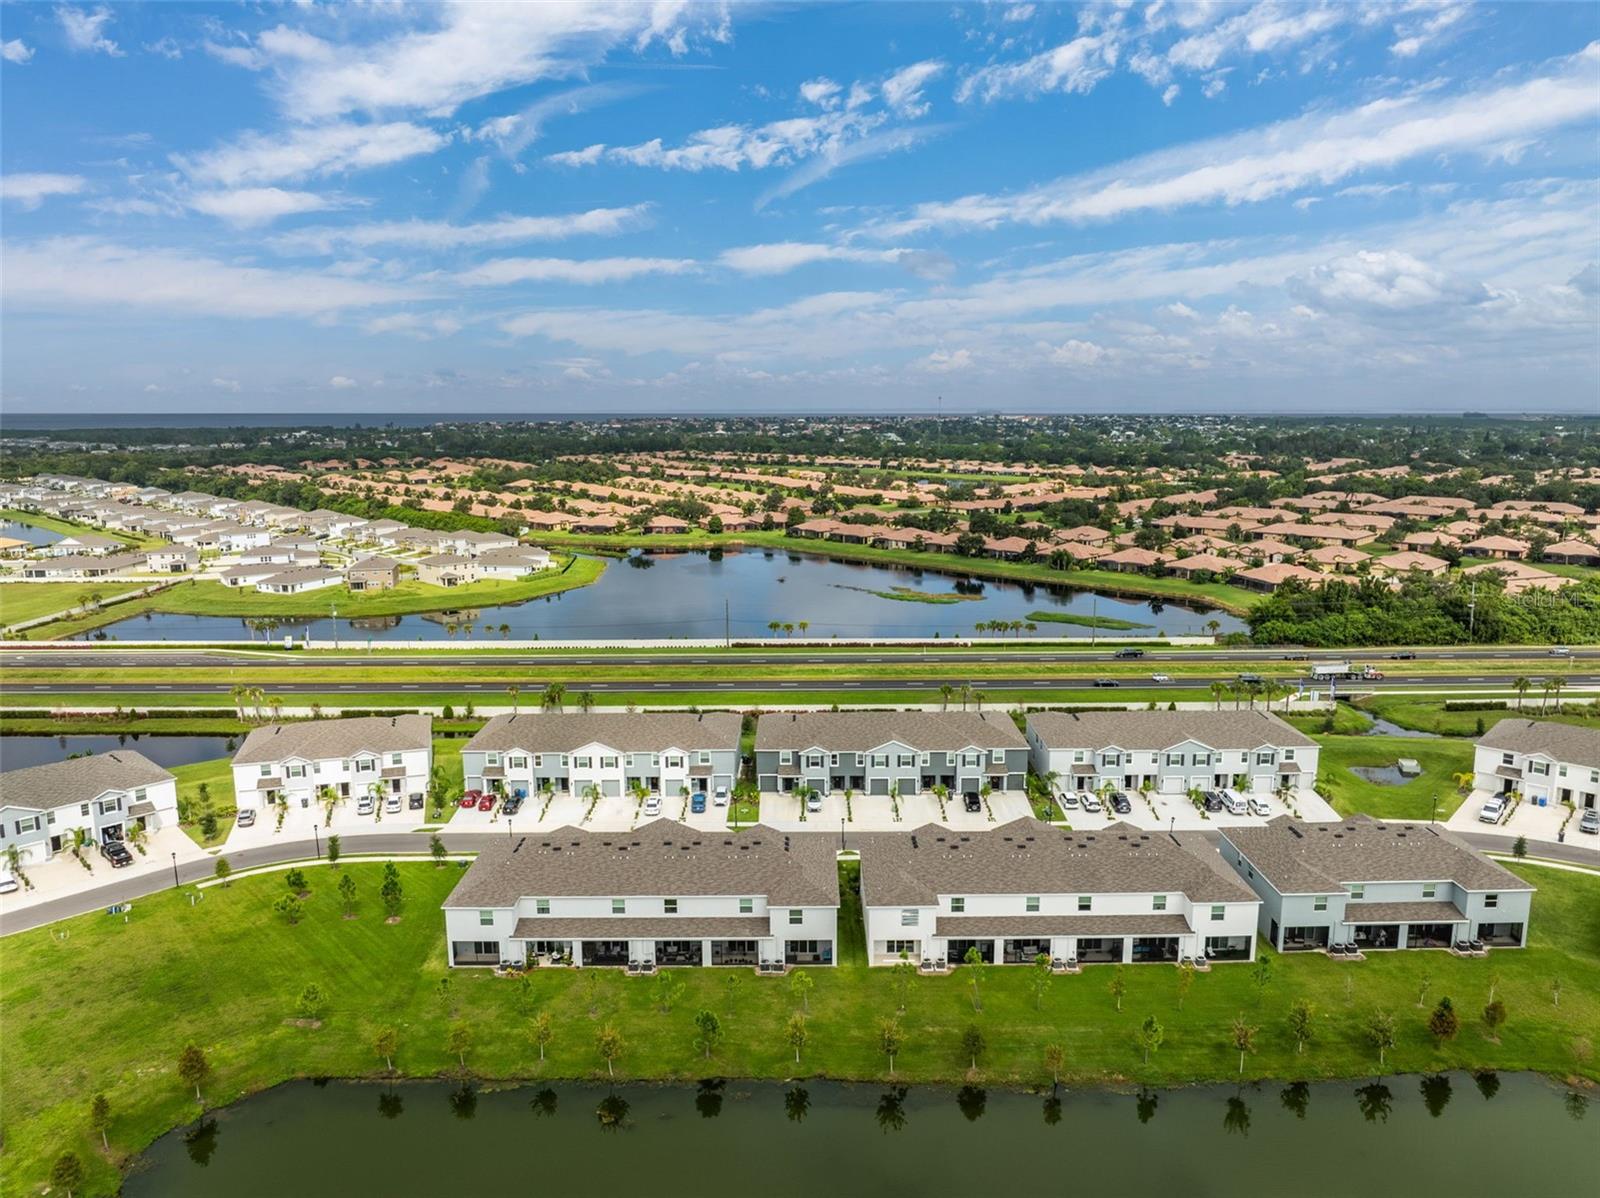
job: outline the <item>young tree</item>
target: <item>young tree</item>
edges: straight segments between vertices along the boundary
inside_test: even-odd
[[[374,1038],[373,1047],[376,1054],[384,1059],[388,1071],[393,1072],[393,1056],[397,1053],[398,1041],[398,1031],[392,1026],[386,1026],[379,1029]]]
[[[657,1000],[660,1010],[664,1013],[670,1013],[677,1000],[681,997],[686,985],[671,974],[663,971],[657,978]]]
[[[1251,977],[1257,991],[1257,998],[1258,1004],[1264,996],[1265,991],[1272,980],[1273,970],[1272,958],[1267,952],[1262,951],[1252,968]]]
[[[311,1022],[319,1021],[326,1008],[326,997],[321,987],[314,981],[305,985],[298,997],[296,1007],[299,1018]]]
[[[73,1193],[82,1186],[84,1177],[84,1168],[80,1159],[75,1153],[68,1151],[60,1154],[52,1165],[50,1172],[50,1186],[52,1190],[59,1190],[65,1193],[66,1198],[72,1198]]]
[[[713,1011],[702,1009],[693,1017],[697,1033],[694,1043],[696,1047],[702,1051],[707,1060],[711,1057],[722,1038],[722,1029],[720,1019]]]
[[[806,1017],[797,1011],[789,1017],[786,1029],[787,1043],[794,1049],[796,1066],[800,1064],[802,1050],[809,1038]]]
[[[1108,987],[1108,992],[1114,997],[1117,1012],[1121,1012],[1123,999],[1127,991],[1127,982],[1124,968],[1121,964],[1117,964],[1114,969]]]
[[[95,1093],[90,1105],[90,1127],[101,1136],[103,1149],[109,1150],[108,1135],[108,1130],[111,1114],[110,1102],[103,1093]]]
[[[596,1040],[597,1051],[607,1065],[608,1075],[614,1076],[614,1063],[622,1054],[624,1047],[623,1037],[613,1025],[607,1024],[601,1027],[597,1033]]]
[[[284,894],[272,904],[273,911],[282,914],[290,925],[297,924],[301,916],[302,902],[295,894]]]
[[[1459,1030],[1459,1019],[1454,1010],[1451,1000],[1447,997],[1443,997],[1430,1015],[1427,1024],[1428,1031],[1434,1038],[1437,1046],[1442,1046],[1444,1042],[1454,1039]]]
[[[226,858],[219,856],[216,861],[213,874],[224,888],[228,888],[232,884],[229,880],[232,872],[232,867]]]
[[[886,1054],[889,1064],[889,1072],[892,1078],[894,1072],[894,1059],[900,1050],[902,1043],[902,1035],[900,1025],[897,1019],[882,1019],[879,1026],[880,1049]]]
[[[342,875],[338,888],[343,903],[346,916],[352,915],[354,911],[357,886],[353,877],[347,871]]]
[[[336,864],[341,855],[342,849],[341,836],[336,833],[328,836],[327,859],[330,866]]]
[[[178,1075],[185,1084],[194,1088],[197,1102],[202,1102],[201,1087],[210,1074],[209,1063],[201,1048],[191,1043],[181,1051],[177,1063]]]
[[[429,850],[436,868],[444,867],[447,850],[442,839],[436,832],[430,835]]]
[[[447,1044],[448,1050],[456,1054],[461,1067],[465,1069],[465,1054],[472,1046],[472,1031],[469,1025],[462,1022],[456,1022],[451,1025],[448,1035]]]
[[[535,1017],[533,1023],[532,1036],[539,1050],[541,1063],[546,1059],[546,1050],[553,1039],[554,1031],[553,1020],[548,1012],[541,1011]]]
[[[1288,1019],[1289,1029],[1296,1042],[1297,1053],[1303,1052],[1304,1046],[1312,1037],[1314,1028],[1315,1008],[1308,999],[1301,997],[1294,1000],[1289,1012]]]
[[[971,1002],[975,1011],[980,1011],[982,1007],[980,987],[985,971],[985,963],[981,950],[975,945],[970,945],[963,957],[963,964],[967,968],[971,990]]]
[[[285,884],[290,892],[296,894],[303,894],[307,889],[304,872],[297,868],[287,870],[284,876]]]
[[[792,996],[799,1004],[803,1011],[809,1012],[808,997],[814,985],[814,979],[803,970],[797,970],[789,977],[789,986]]]
[[[385,864],[384,877],[380,891],[380,896],[390,919],[398,918],[403,901],[403,890],[398,871],[393,862]]]
[[[1380,1070],[1384,1068],[1386,1052],[1394,1048],[1396,1043],[1396,1021],[1391,1013],[1381,1010],[1374,1010],[1367,1018],[1363,1030],[1368,1042],[1379,1051],[1380,1059]]]
[[[1152,1013],[1143,1022],[1140,1026],[1137,1033],[1137,1040],[1144,1053],[1144,1063],[1148,1064],[1151,1053],[1158,1049],[1164,1038],[1164,1028]]]
[[[1499,1041],[1498,1030],[1505,1022],[1507,1014],[1505,1005],[1502,1000],[1495,999],[1488,1003],[1483,1010],[1483,1019],[1488,1031],[1489,1038],[1495,1042]]]
[[[1231,1045],[1239,1052],[1239,1072],[1242,1076],[1247,1054],[1254,1050],[1254,1043],[1258,1028],[1248,1023],[1241,1013],[1233,1021],[1230,1028]]]
[[[1034,997],[1036,1010],[1042,1010],[1043,1001],[1050,988],[1052,977],[1050,958],[1047,954],[1041,953],[1035,957],[1029,979],[1029,985]]]
[[[1053,1086],[1059,1085],[1059,1076],[1064,1066],[1065,1056],[1063,1047],[1058,1042],[1045,1045],[1043,1056],[1045,1068],[1051,1074]]]
[[[1177,1008],[1182,1011],[1186,998],[1193,985],[1197,972],[1192,961],[1185,960],[1179,964],[1177,975]]]
[[[972,1070],[976,1070],[978,1060],[986,1049],[986,1043],[982,1030],[975,1024],[969,1024],[963,1032],[961,1041],[963,1054],[968,1056],[970,1061]]]

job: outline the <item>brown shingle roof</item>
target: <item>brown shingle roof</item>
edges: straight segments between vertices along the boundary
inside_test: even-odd
[[[1007,714],[988,712],[819,712],[763,715],[758,721],[755,747],[757,751],[824,747],[833,751],[869,751],[892,741],[920,750],[958,750],[973,746],[981,748],[1027,748],[1025,741]]]
[[[129,790],[173,780],[174,775],[134,750],[119,750],[4,772],[0,777],[0,804],[35,810],[47,810],[66,805],[89,801],[110,790]]]
[[[1526,754],[1543,754],[1559,761],[1600,769],[1600,730],[1550,721],[1514,718],[1505,718],[1496,723],[1477,743],[1487,748]]]
[[[363,751],[378,753],[429,748],[432,742],[432,715],[404,714],[399,716],[317,720],[295,723],[270,725],[256,729],[249,734],[233,760],[234,764],[272,763],[295,757],[310,760],[344,758]]]
[[[653,713],[530,713],[494,716],[464,747],[464,751],[570,752],[591,743],[601,743],[624,752],[658,752],[674,748],[686,750],[710,749],[725,750],[738,748],[742,719],[735,713],[704,713],[657,712]]]
[[[1317,743],[1275,715],[1260,711],[1108,711],[1100,712],[1034,712],[1028,722],[1046,748],[1090,748],[1111,747],[1139,751],[1160,751],[1192,739],[1215,750],[1250,750],[1263,746],[1316,747]]]

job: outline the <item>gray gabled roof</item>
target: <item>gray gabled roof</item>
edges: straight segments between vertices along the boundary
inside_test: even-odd
[[[1195,902],[1249,902],[1257,896],[1223,865],[1213,849],[1200,838],[1145,831],[1120,822],[1095,832],[1072,832],[1032,818],[1021,818],[989,831],[967,833],[930,823],[908,834],[869,835],[862,840],[862,901],[869,906],[931,906],[940,895],[1182,893]]]
[[[1139,751],[1159,751],[1192,740],[1216,750],[1251,750],[1267,744],[1276,747],[1315,748],[1317,743],[1274,714],[1261,711],[1104,711],[1100,712],[1036,712],[1027,717],[1030,725],[1046,748],[1094,748],[1113,747]]]
[[[742,719],[737,713],[707,713],[699,715],[683,712],[625,713],[531,713],[495,716],[465,744],[463,752],[520,750],[531,753],[568,753],[595,742],[623,752],[660,752],[668,749],[729,751],[738,749]]]
[[[801,750],[818,747],[831,751],[869,752],[893,741],[919,751],[1004,748],[1025,749],[1028,744],[1005,713],[888,711],[872,712],[825,712],[765,714],[759,718],[755,743],[756,751]]]
[[[1477,741],[1483,747],[1508,752],[1527,754],[1542,754],[1558,761],[1600,769],[1600,730],[1550,721],[1515,718],[1503,718]]]
[[[291,758],[314,760],[345,758],[363,751],[378,753],[430,748],[432,743],[432,715],[404,714],[399,716],[317,720],[270,725],[252,730],[233,759],[234,764],[274,763]]]
[[[518,836],[515,841],[499,838],[481,852],[443,905],[447,908],[504,908],[525,897],[576,896],[599,897],[660,896],[764,896],[779,906],[838,906],[838,878],[833,840],[825,836],[787,835],[760,824],[737,832],[698,829],[662,818],[628,832],[593,832],[570,827]]]
[[[45,810],[89,801],[108,791],[134,789],[173,780],[174,775],[136,751],[118,750],[0,773],[0,804],[35,810]]]
[[[1334,894],[1352,883],[1451,881],[1469,890],[1533,890],[1531,885],[1434,825],[1422,823],[1380,822],[1364,815],[1333,823],[1307,823],[1282,815],[1261,826],[1221,828],[1220,832],[1280,894]]]

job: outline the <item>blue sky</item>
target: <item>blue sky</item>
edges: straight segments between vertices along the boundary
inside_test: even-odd
[[[946,410],[1600,411],[1600,8],[1588,3],[1127,4],[689,4],[398,5],[0,4],[1,401],[12,410],[847,411]]]

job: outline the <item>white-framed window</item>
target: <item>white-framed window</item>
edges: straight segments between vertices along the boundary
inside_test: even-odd
[[[991,763],[1002,765],[1005,763],[1005,750],[1002,748],[995,748],[991,750]]]
[[[1328,908],[1328,898],[1324,895],[1316,895],[1313,900],[1313,910],[1319,912],[1325,912]]]
[[[1165,911],[1167,908],[1167,902],[1168,896],[1163,894],[1152,895],[1152,911]]]
[[[355,764],[357,774],[358,773],[374,772],[377,768],[377,759],[368,757],[370,758],[357,758]]]
[[[825,759],[824,755],[820,753],[808,754],[805,763],[806,768],[811,769],[819,769],[823,768]]]
[[[302,778],[306,776],[305,765],[290,765],[285,770],[286,776],[290,778]]]
[[[1283,760],[1286,762],[1291,762],[1295,760],[1296,749],[1291,748],[1287,748],[1283,750]]]
[[[590,770],[592,767],[592,758],[585,756],[575,756],[572,760],[572,767],[576,770]]]
[[[1211,921],[1216,922],[1224,921],[1225,915],[1225,906],[1219,904],[1211,906],[1210,915]]]
[[[501,755],[499,752],[491,751],[486,753],[485,758],[485,762],[486,766],[494,767],[501,765]]]
[[[829,762],[830,768],[837,768],[840,763],[839,753],[830,753],[829,758]]]
[[[508,767],[517,770],[525,770],[528,765],[528,759],[525,757],[508,757]]]
[[[99,810],[101,814],[108,814],[116,811],[120,811],[122,806],[122,800],[120,796],[110,799],[101,801],[99,805]]]
[[[602,770],[611,771],[618,769],[619,765],[619,758],[616,756],[604,756],[600,758],[600,766]]]
[[[147,788],[136,788],[132,795],[135,802],[144,802],[147,798]]]
[[[1514,764],[1514,754],[1510,752],[1503,752],[1501,756],[1501,761],[1503,765],[1509,766]]]
[[[956,914],[963,913],[965,909],[965,897],[950,897],[950,911]]]
[[[904,769],[916,768],[916,759],[914,754],[900,754],[897,759],[898,767]]]
[[[1487,909],[1494,909],[1498,907],[1498,894],[1486,894],[1484,900],[1484,907]]]
[[[1092,910],[1092,896],[1086,895],[1080,895],[1077,899],[1077,911],[1084,912]]]
[[[675,898],[665,898],[663,901],[663,913],[667,915],[674,915],[678,913],[678,900]]]
[[[612,915],[621,915],[626,913],[626,900],[621,898],[613,898],[611,902]]]
[[[264,763],[259,766],[259,777],[267,777],[271,775],[272,771],[272,765]]]
[[[390,762],[391,766],[401,766],[403,763],[403,754],[399,752],[394,752],[390,754]]]
[[[709,765],[711,762],[711,755],[709,751],[703,750],[697,751],[697,763],[701,765]]]
[[[744,897],[739,899],[739,913],[747,915],[753,913],[754,898]]]
[[[791,765],[793,762],[793,754],[791,750],[781,750],[779,754],[779,761],[780,765]]]
[[[924,752],[919,755],[919,763],[920,767],[929,767],[931,762],[931,757],[929,753]]]
[[[871,766],[874,768],[887,768],[889,763],[889,755],[875,753],[871,755]]]
[[[37,831],[40,827],[39,816],[32,816],[19,819],[15,822],[16,833],[19,835],[26,833]]]
[[[1025,896],[1025,911],[1028,913],[1036,913],[1040,911],[1041,900],[1039,896]]]
[[[1255,762],[1259,765],[1270,765],[1274,763],[1275,759],[1275,755],[1270,749],[1256,752]]]
[[[790,908],[788,915],[788,923],[791,925],[801,925],[804,921],[804,910],[796,908]]]
[[[1169,753],[1165,754],[1165,764],[1170,767],[1182,767],[1184,763],[1184,755],[1181,752],[1177,753]]]
[[[548,898],[535,899],[535,909],[536,915],[550,915],[551,904]]]
[[[1082,764],[1086,763],[1088,755],[1086,750],[1074,750],[1073,760],[1075,764]],[[1181,765],[1181,755],[1179,755],[1179,762]]]
[[[90,816],[91,806],[88,802],[80,804],[80,816],[83,817]]]
[[[1422,897],[1425,899],[1431,899],[1435,897],[1436,893],[1436,884],[1432,883],[1424,883],[1422,887]]]
[[[1364,884],[1351,884],[1348,889],[1350,899],[1360,901],[1364,896]]]
[[[889,940],[885,942],[885,953],[893,955],[916,956],[920,950],[920,941],[903,940]]]
[[[491,926],[494,922],[495,916],[493,910],[484,910],[480,909],[478,915],[480,926]]]
[[[901,910],[901,926],[906,927],[914,927],[919,926],[920,916],[919,910],[915,908],[909,908]]]

